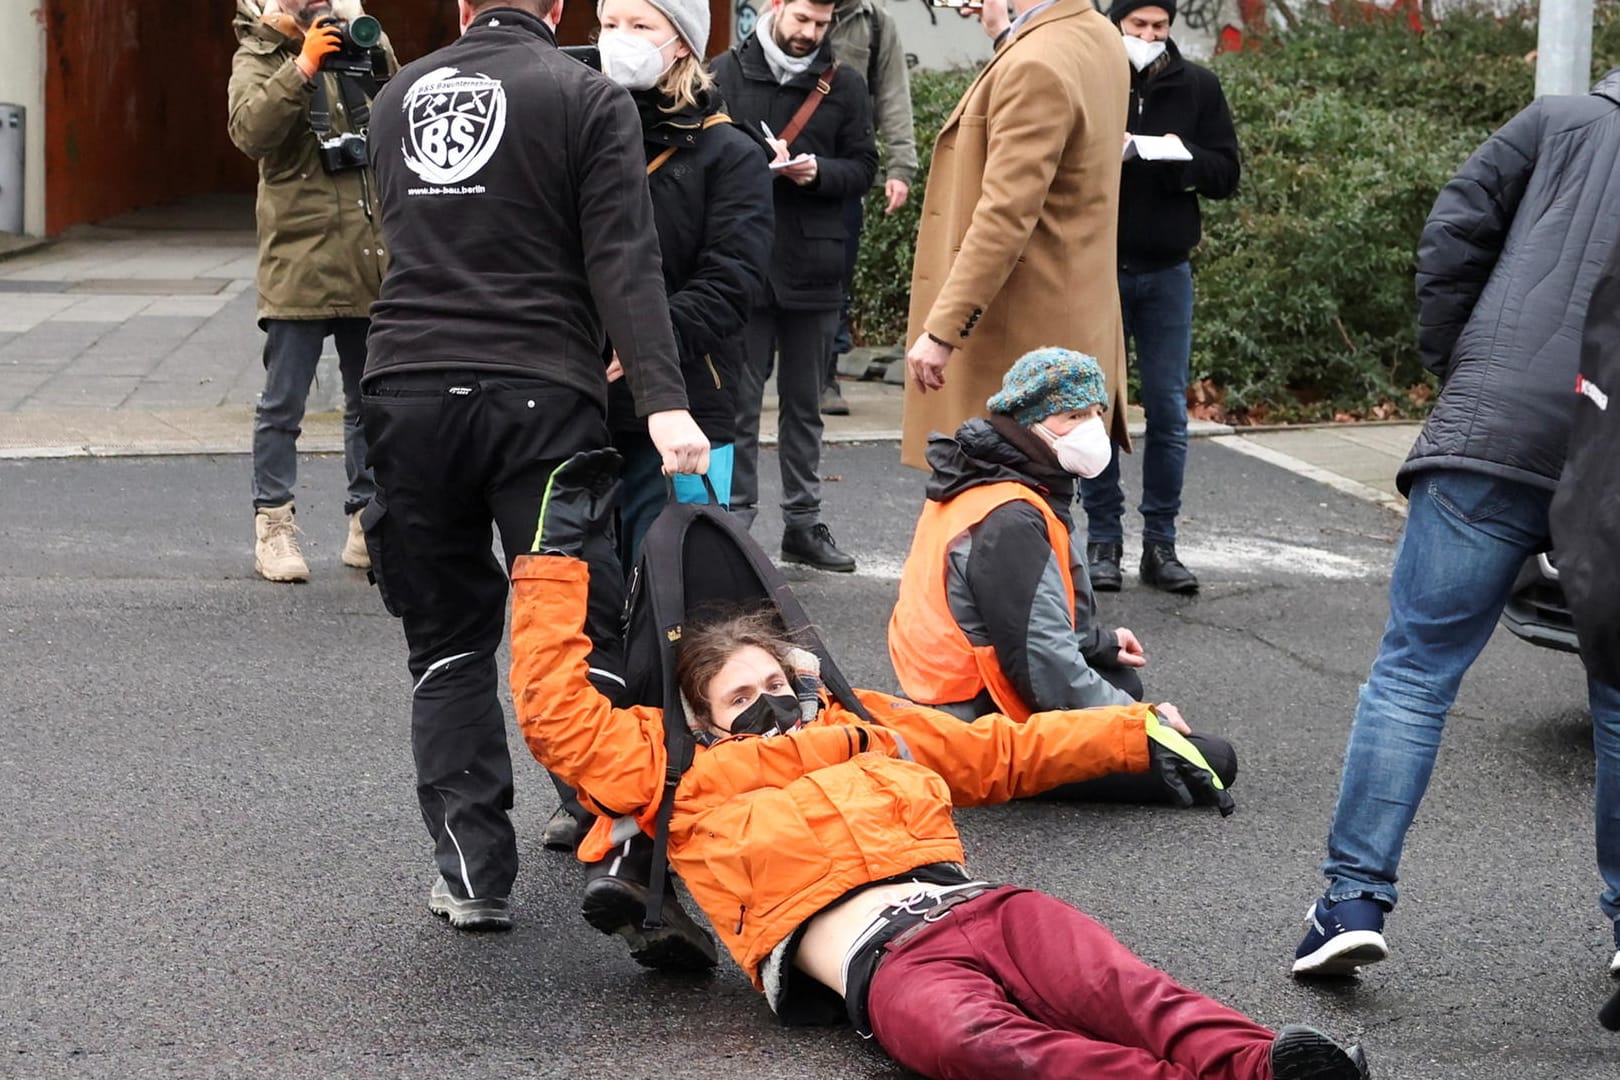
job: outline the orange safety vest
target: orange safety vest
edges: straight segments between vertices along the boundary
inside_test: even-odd
[[[1070,532],[1040,495],[1021,483],[1006,481],[974,487],[946,502],[927,501],[917,524],[913,541],[902,571],[899,597],[889,624],[888,643],[893,667],[906,697],[923,704],[949,704],[971,700],[987,689],[1000,712],[1014,719],[1024,721],[1032,712],[1005,675],[992,646],[973,646],[950,612],[946,582],[949,548],[962,534],[1008,502],[1023,501],[1037,508],[1043,516],[1069,602],[1071,622],[1074,618],[1074,589],[1070,566]]]

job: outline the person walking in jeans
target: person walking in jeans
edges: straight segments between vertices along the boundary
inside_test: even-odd
[[[834,16],[833,0],[776,0],[760,14],[754,34],[713,61],[713,73],[730,115],[748,129],[769,131],[776,156],[774,189],[775,241],[764,300],[751,314],[744,335],[744,370],[738,384],[732,507],[751,525],[758,510],[758,432],[764,385],[775,361],[779,402],[778,425],[784,531],[781,548],[782,559],[831,571],[853,572],[856,560],[838,548],[821,516],[820,468],[823,428],[819,404],[826,361],[836,329],[841,300],[846,234],[843,203],[872,185],[877,163],[869,97],[862,73],[835,61],[825,38]]]
[[[363,13],[356,0],[239,0],[233,26],[239,41],[228,89],[229,137],[260,166],[256,205],[259,248],[257,281],[259,326],[267,333],[263,354],[265,381],[256,407],[252,446],[252,494],[255,528],[255,573],[271,582],[307,581],[310,571],[298,542],[293,492],[297,476],[297,441],[325,338],[334,338],[343,393],[343,432],[348,530],[340,561],[356,569],[370,566],[357,515],[375,493],[360,417],[360,383],[365,363],[369,308],[378,296],[386,261],[368,166],[341,161],[336,169],[320,148],[324,137],[363,135],[369,79],[324,69],[341,40],[336,27],[316,24],[333,15],[349,20]],[[397,66],[385,38],[377,50],[389,70]]]
[[[1383,922],[1397,900],[1396,882],[1402,848],[1433,771],[1445,720],[1464,675],[1491,636],[1523,561],[1549,547],[1549,506],[1565,464],[1586,308],[1610,252],[1620,237],[1620,74],[1617,67],[1588,96],[1542,97],[1492,135],[1439,194],[1417,250],[1418,339],[1424,363],[1442,380],[1442,393],[1397,478],[1410,507],[1391,576],[1389,621],[1356,707],[1324,863],[1326,893],[1311,905],[1292,967],[1297,975],[1343,975],[1388,957]],[[1620,919],[1620,689],[1588,679],[1595,748],[1597,863],[1605,885],[1599,904],[1609,920]]]
[[[1176,12],[1176,0],[1116,0],[1107,14],[1120,28],[1132,68],[1127,131],[1127,157],[1121,172],[1118,279],[1125,335],[1137,370],[1146,424],[1140,511],[1143,523],[1141,582],[1175,593],[1196,592],[1199,580],[1178,558],[1176,521],[1180,508],[1187,452],[1186,394],[1189,377],[1194,290],[1189,255],[1202,236],[1198,197],[1224,199],[1234,194],[1241,174],[1237,140],[1222,89],[1214,73],[1183,59],[1168,34]],[[1100,475],[1080,485],[1087,520],[1087,554],[1092,584],[1099,591],[1117,591],[1122,583],[1124,495],[1117,446],[1111,463]],[[1167,136],[1181,145],[1185,160],[1148,160],[1131,149],[1130,135]]]

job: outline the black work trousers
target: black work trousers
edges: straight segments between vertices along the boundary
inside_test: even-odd
[[[545,486],[553,468],[578,451],[607,446],[608,435],[601,409],[576,391],[538,380],[473,372],[444,371],[380,376],[366,383],[362,417],[379,494],[362,518],[378,584],[390,612],[402,618],[413,682],[412,741],[421,814],[434,842],[436,865],[454,893],[470,897],[506,897],[517,874],[517,847],[508,812],[513,804],[513,777],[498,686],[497,651],[504,635],[510,564],[532,546]],[[586,630],[595,645],[590,661],[593,678],[610,698],[621,690],[623,582],[611,529],[589,539],[586,554],[591,579]],[[500,536],[506,566],[492,551],[492,521]]]

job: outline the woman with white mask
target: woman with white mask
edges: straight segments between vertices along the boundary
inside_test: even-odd
[[[601,28],[597,42],[604,74],[630,91],[641,113],[648,175],[670,309],[692,413],[711,443],[709,480],[722,503],[729,500],[735,412],[731,389],[741,357],[741,333],[748,312],[761,293],[774,234],[768,150],[725,116],[703,61],[710,21],[707,0],[602,0],[597,10]],[[620,548],[627,572],[633,564],[645,531],[666,501],[666,484],[650,441],[615,364],[611,366],[610,427],[626,462],[620,521]],[[704,502],[707,495],[699,476],[674,477],[676,499]]]
[[[641,115],[649,185],[668,301],[691,413],[711,445],[707,478],[720,502],[729,504],[736,409],[732,388],[742,365],[743,325],[763,291],[774,233],[770,151],[726,116],[703,61],[710,25],[708,0],[604,0],[597,9],[601,28],[598,43],[603,74],[629,90]],[[582,914],[596,929],[626,937],[638,962],[667,970],[702,970],[713,966],[717,955],[711,937],[687,916],[672,892],[664,900],[665,927],[644,932],[640,924],[646,898],[646,851],[637,851],[593,865],[588,871]],[[619,507],[619,548],[627,574],[634,564],[646,530],[666,503],[671,485],[677,501],[708,501],[703,476],[662,476],[661,463],[614,356],[609,356],[609,427],[625,462]],[[573,849],[591,821],[570,797],[546,826],[547,847]]]
[[[888,636],[891,659],[905,697],[970,720],[995,712],[1021,719],[1042,711],[1125,705],[1144,696],[1139,670],[1148,662],[1140,641],[1129,629],[1100,627],[1083,556],[1071,541],[1073,495],[1078,478],[1095,476],[1109,466],[1113,447],[1101,416],[1107,397],[1104,375],[1094,358],[1070,350],[1046,347],[1026,354],[1010,367],[1000,391],[987,401],[988,417],[969,419],[950,437],[935,433],[926,453],[932,471],[925,503],[904,568]],[[1170,795],[1147,777],[1118,777],[1058,791],[1059,797],[1158,801]],[[1235,755],[1225,740],[1194,736],[1209,762],[1228,784],[1235,775]],[[1161,704],[1155,710],[1179,718],[1173,706]]]

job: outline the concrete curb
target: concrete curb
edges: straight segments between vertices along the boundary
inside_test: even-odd
[[[1241,435],[1216,437],[1213,441],[1217,444],[1325,485],[1344,494],[1378,505],[1404,517],[1406,512],[1406,502],[1397,496],[1340,475],[1277,450],[1252,441]]]

